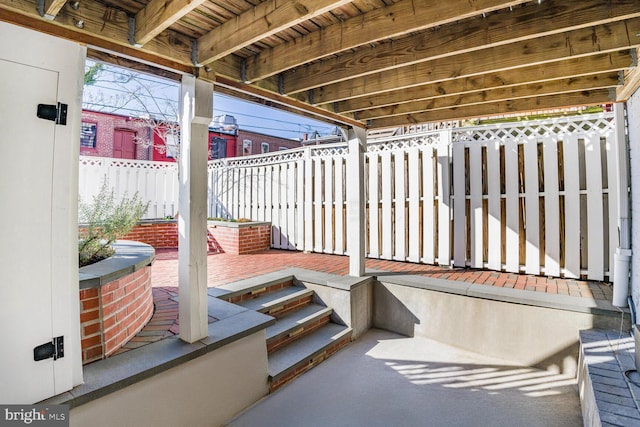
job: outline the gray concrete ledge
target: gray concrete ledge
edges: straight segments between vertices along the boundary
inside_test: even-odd
[[[121,240],[114,244],[115,254],[111,257],[79,269],[79,281],[80,289],[85,289],[97,287],[107,284],[141,269],[152,264],[155,258],[155,249],[151,246],[140,242]]]
[[[407,286],[422,289],[491,300],[512,303],[592,314],[619,315],[621,310],[626,313],[630,313],[628,309],[618,309],[608,301],[589,298],[544,293],[540,292],[499,287],[412,275],[395,275],[391,273],[378,272],[380,273],[372,273],[378,282]]]
[[[578,378],[584,425],[595,426],[625,426],[640,425],[640,379],[638,374],[635,370],[635,347],[633,338],[627,332],[596,330],[582,330],[580,334],[580,364],[578,374]]]
[[[224,221],[208,220],[207,223],[208,226],[215,226],[231,228],[248,228],[262,226],[270,226],[272,222],[264,221],[237,222],[228,221]]]
[[[92,363],[83,367],[84,384],[76,387],[70,391],[43,401],[42,404],[66,404],[73,408],[117,391],[167,370],[178,366],[262,330],[275,323],[275,318],[245,309],[237,310],[234,305],[211,297],[216,308],[215,315],[219,320],[209,324],[208,337],[191,344],[181,341],[177,336],[163,339],[139,348]],[[217,310],[221,305],[230,306],[228,310]]]

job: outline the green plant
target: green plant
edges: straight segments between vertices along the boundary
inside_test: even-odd
[[[114,251],[112,247],[113,242],[129,233],[148,209],[148,203],[144,203],[136,192],[133,197],[128,198],[126,193],[118,202],[115,197],[114,190],[110,188],[106,179],[105,179],[99,193],[93,197],[93,203],[88,204],[80,200],[79,205],[79,221],[82,225],[79,232],[79,262],[81,267],[108,257],[112,255]]]

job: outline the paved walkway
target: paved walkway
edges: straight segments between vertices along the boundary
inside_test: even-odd
[[[367,271],[384,271],[399,274],[415,275],[499,287],[504,287],[531,291],[590,298],[598,300],[612,300],[612,287],[605,283],[566,279],[555,279],[529,275],[444,267],[392,261],[367,259],[365,264]],[[343,256],[280,250],[269,250],[247,255],[236,255],[223,253],[209,254],[207,258],[208,274],[208,286],[213,287],[266,273],[294,267],[342,275],[348,275],[349,257]],[[152,280],[154,300],[157,307],[153,317],[146,327],[119,352],[124,352],[178,333],[179,329],[177,303],[171,299],[178,295],[178,251],[172,250],[157,250],[156,259],[152,267]]]
[[[385,331],[372,329],[359,339],[294,381],[258,402],[226,425],[233,427],[328,426],[375,427],[382,426],[424,427],[509,426],[527,427],[560,426],[583,426],[578,394],[575,379],[547,371],[518,366],[499,360],[464,351],[425,338],[409,338]]]

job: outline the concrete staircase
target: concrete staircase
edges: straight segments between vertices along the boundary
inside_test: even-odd
[[[270,390],[273,391],[320,363],[351,341],[352,333],[351,328],[337,323],[333,310],[322,303],[313,291],[302,286],[292,277],[286,277],[260,283],[232,284],[222,288],[228,292],[217,297],[250,310],[256,311],[275,317],[276,323],[266,329],[266,343],[268,355]]]

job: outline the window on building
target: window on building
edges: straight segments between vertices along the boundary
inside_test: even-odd
[[[281,146],[278,148],[279,151],[286,150],[289,148]]]
[[[268,142],[262,142],[261,145],[261,153],[268,153],[270,151],[270,147]]]
[[[223,138],[217,137],[211,137],[211,159],[219,159],[227,157],[226,149],[227,145],[227,140]]]
[[[250,140],[243,140],[243,156],[247,156],[252,154],[252,141]]]
[[[97,124],[89,122],[81,122],[80,148],[96,148],[97,128]]]
[[[166,153],[166,157],[176,159],[178,158],[179,142],[179,134],[168,131],[165,137]]]

